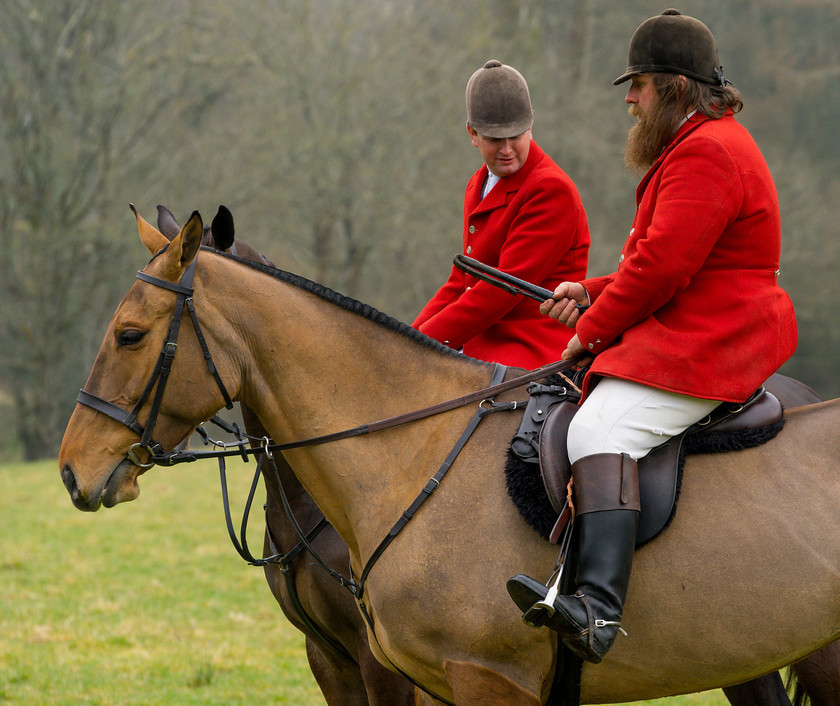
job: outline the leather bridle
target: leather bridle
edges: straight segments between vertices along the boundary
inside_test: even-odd
[[[177,297],[169,329],[153,372],[144,390],[131,411],[127,412],[114,404],[82,389],[77,398],[78,402],[97,411],[122,424],[137,434],[141,440],[128,448],[127,459],[141,468],[148,469],[166,457],[163,446],[152,438],[174,357],[177,351],[177,341],[184,310],[188,311],[209,371],[213,377],[225,401],[226,409],[233,409],[233,403],[218,373],[200,327],[193,302],[193,282],[197,258],[186,268],[178,284],[148,274],[142,271],[137,273],[137,279],[174,292]],[[138,416],[150,395],[157,384],[145,428],[138,420]],[[150,456],[149,462],[142,462],[137,454],[139,450],[146,450]],[[164,247],[155,257],[163,253]]]

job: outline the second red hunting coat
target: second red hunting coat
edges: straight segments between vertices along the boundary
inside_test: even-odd
[[[482,201],[480,194],[488,171],[484,165],[471,178],[464,193],[463,254],[550,290],[565,280],[581,280],[586,275],[590,237],[583,205],[573,182],[565,172],[532,140],[527,159],[520,171],[500,180]],[[539,302],[520,296],[514,296],[453,267],[449,278],[415,319],[413,326],[428,335],[475,358],[531,369],[559,359],[573,331],[564,325],[539,314]]]

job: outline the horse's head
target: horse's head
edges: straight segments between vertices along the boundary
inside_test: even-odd
[[[203,234],[203,222],[197,211],[171,241],[136,213],[140,238],[154,256],[120,303],[110,323],[87,382],[65,432],[59,456],[62,478],[77,508],[92,511],[136,498],[139,493],[137,479],[149,466],[152,448],[157,453],[174,448],[201,422],[209,418],[225,403],[223,388],[207,382],[209,375],[201,343],[186,310],[191,304],[191,279]],[[183,320],[179,337],[174,315],[182,306]],[[155,439],[141,439],[144,432]]]

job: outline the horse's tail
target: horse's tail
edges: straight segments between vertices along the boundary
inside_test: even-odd
[[[787,677],[785,681],[785,688],[790,698],[793,706],[811,706],[811,699],[805,691],[794,670],[789,668],[787,671]]]

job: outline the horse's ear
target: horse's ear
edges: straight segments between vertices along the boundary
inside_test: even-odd
[[[142,242],[152,254],[156,253],[169,242],[165,236],[140,216],[133,203],[129,205],[137,220],[139,234]]]
[[[227,250],[233,245],[235,234],[234,221],[231,213],[224,205],[220,205],[211,225],[211,230],[212,238],[219,250]]]
[[[195,257],[201,245],[204,228],[202,219],[198,211],[194,211],[180,233],[179,237],[181,248],[180,264],[184,267],[190,263]]]
[[[158,230],[171,241],[179,234],[181,228],[171,211],[163,205],[158,204],[157,207],[158,214],[157,223]]]

